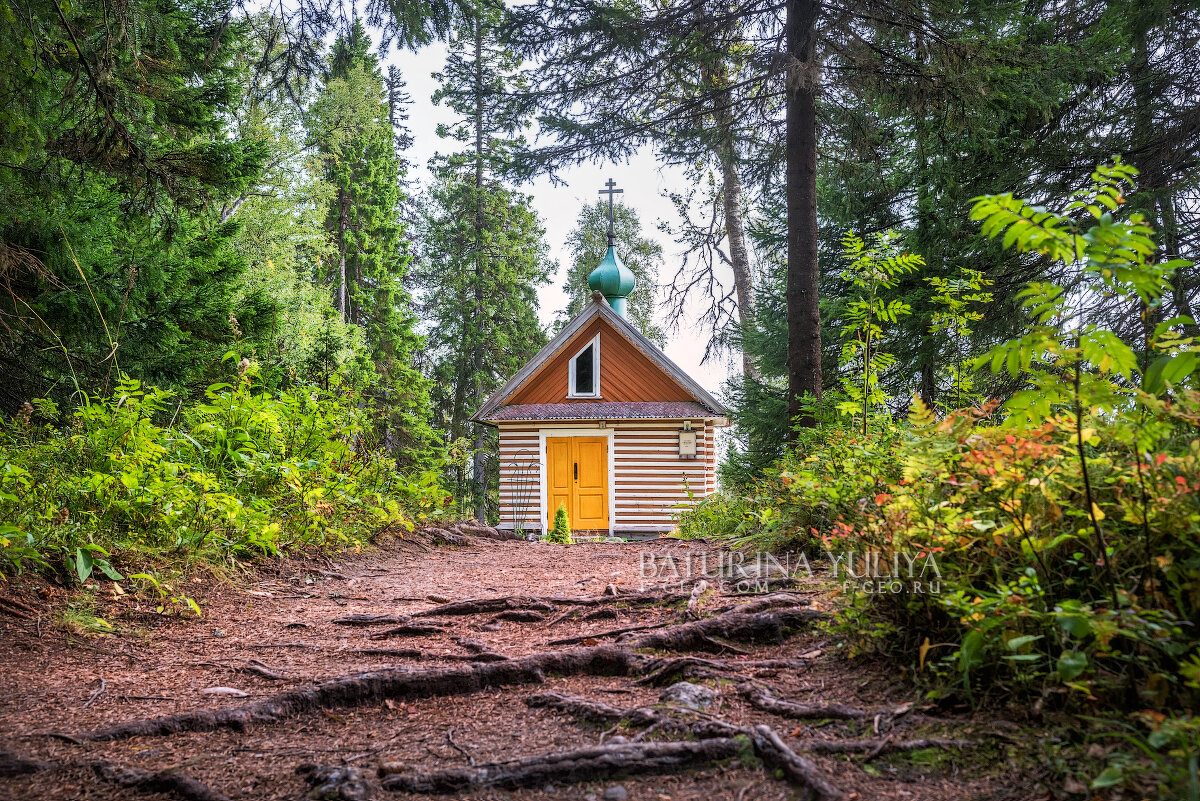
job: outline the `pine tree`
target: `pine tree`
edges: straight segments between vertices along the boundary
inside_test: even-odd
[[[228,4],[189,2],[165,5],[134,0],[117,10],[92,4],[62,4],[36,1],[19,10],[5,6],[6,22],[0,29],[0,95],[0,194],[5,200],[0,230],[0,368],[7,378],[0,390],[0,406],[12,412],[30,398],[50,393],[63,402],[80,390],[104,389],[123,371],[177,390],[204,384],[208,367],[231,343],[238,285],[246,263],[231,245],[237,229],[208,212],[255,181],[265,165],[262,144],[237,135],[227,123],[240,94],[235,57],[247,39],[246,23],[228,18]]]
[[[508,97],[519,61],[495,39],[499,10],[479,6],[454,36],[436,99],[455,111],[459,121],[438,131],[445,137],[466,147],[439,160],[426,208],[421,271],[434,381],[435,424],[450,442],[470,441],[474,454],[469,478],[464,467],[456,467],[453,479],[459,499],[469,499],[479,519],[486,519],[499,465],[487,455],[494,451],[494,439],[489,428],[469,420],[472,414],[500,384],[518,370],[546,341],[538,321],[536,289],[547,282],[550,272],[542,225],[530,208],[528,198],[507,188],[499,178],[513,152],[524,146],[520,133],[527,123]]]
[[[361,326],[380,381],[380,397],[390,416],[385,436],[394,453],[410,453],[426,446],[431,432],[424,422],[428,411],[428,384],[415,367],[414,358],[422,343],[414,331],[415,319],[410,298],[403,284],[409,263],[400,215],[402,175],[384,80],[364,27],[357,20],[348,33],[335,42],[330,56],[328,73],[308,113],[309,137],[317,149],[324,180],[333,188],[326,221],[334,247],[331,270],[335,304],[342,321]]]
[[[635,274],[636,286],[627,303],[628,317],[640,331],[661,347],[665,344],[665,334],[655,322],[658,296],[658,272],[662,259],[662,246],[655,241],[643,236],[637,211],[617,202],[613,207],[616,248],[623,262]],[[587,279],[607,252],[608,208],[606,202],[598,201],[581,209],[575,226],[565,240],[572,258],[563,287],[568,299],[558,321],[560,326],[584,309],[592,301]]]

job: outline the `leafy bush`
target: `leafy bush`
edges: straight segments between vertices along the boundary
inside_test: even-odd
[[[796,443],[779,463],[767,470],[762,478],[732,493],[719,493],[680,515],[680,532],[685,537],[718,537],[730,540],[734,546],[771,550],[782,549],[803,550],[812,555],[821,551],[829,540],[830,532],[839,533],[843,521],[857,517],[865,500],[874,497],[900,476],[900,465],[895,458],[900,436],[896,426],[877,426],[878,432],[865,435],[833,417],[816,428],[798,429]],[[835,396],[829,403],[840,403]]]
[[[125,377],[107,399],[86,399],[61,425],[59,411],[50,401],[37,401],[12,420],[0,422],[0,563],[17,572],[32,564],[67,579],[87,580],[95,571],[119,581],[120,570],[144,563],[183,564],[194,560],[225,561],[304,546],[357,547],[382,529],[412,530],[414,520],[442,509],[444,494],[432,469],[400,474],[394,461],[368,441],[371,410],[356,393],[337,394],[305,386],[273,396],[257,387],[255,366],[243,359],[236,382],[211,385],[198,403],[173,402],[172,394]]]
[[[715,500],[712,508],[737,513],[725,526],[739,544],[771,548],[824,546],[845,565],[853,557],[857,574],[885,578],[899,564],[901,590],[881,592],[857,579],[845,583],[841,629],[857,652],[874,651],[907,665],[934,697],[1028,700],[1100,714],[1109,709],[1146,711],[1113,735],[1139,743],[1141,758],[1117,757],[1094,787],[1158,785],[1165,797],[1200,796],[1194,765],[1200,762],[1200,727],[1191,716],[1171,713],[1200,704],[1200,450],[1200,346],[1181,333],[1189,319],[1160,320],[1155,313],[1178,261],[1154,262],[1152,232],[1137,213],[1120,222],[1114,215],[1136,171],[1119,163],[1097,169],[1091,186],[1056,213],[1007,195],[978,198],[972,216],[1004,244],[1058,261],[1072,287],[1033,282],[1022,294],[1031,322],[1024,336],[996,347],[975,366],[1005,372],[1024,385],[1006,403],[947,413],[942,420],[914,398],[908,425],[886,424],[864,438],[860,422],[832,423],[805,436],[742,501]],[[1080,296],[1103,297],[1138,311],[1146,321],[1136,349],[1076,311]],[[941,576],[937,592],[915,592],[904,567],[934,561]],[[879,572],[865,571],[867,551]]]
[[[572,538],[568,515],[565,505],[560,504],[556,511],[552,529],[546,536],[546,541],[551,543],[560,544],[572,544]]]

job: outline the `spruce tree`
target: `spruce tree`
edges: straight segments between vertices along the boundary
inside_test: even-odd
[[[456,466],[453,478],[458,498],[469,500],[478,518],[486,519],[492,507],[489,500],[498,475],[491,429],[469,420],[478,406],[543,346],[546,337],[538,322],[536,289],[547,282],[550,271],[541,223],[529,207],[529,198],[506,187],[500,177],[514,151],[524,147],[520,133],[527,123],[510,97],[519,60],[496,40],[499,10],[481,5],[455,33],[436,99],[455,111],[457,122],[438,131],[463,149],[438,159],[426,209],[421,271],[434,383],[435,423],[449,442],[468,441],[474,453],[469,477],[464,466]]]
[[[0,189],[5,209],[0,228],[0,368],[8,379],[0,389],[0,407],[13,411],[30,398],[51,393],[59,402],[112,384],[122,370],[178,390],[204,385],[208,368],[232,342],[239,281],[246,263],[231,245],[237,229],[209,211],[254,182],[264,166],[265,147],[233,132],[227,121],[240,96],[235,56],[247,39],[247,24],[228,18],[229,4],[188,2],[166,5],[134,0],[117,10],[92,4],[31,3],[9,13],[0,31],[0,95]]]
[[[338,38],[333,47],[325,80],[308,113],[308,137],[316,149],[324,180],[333,188],[325,223],[334,244],[329,273],[336,309],[343,322],[361,326],[380,381],[381,403],[390,412],[386,436],[393,451],[410,453],[427,445],[430,432],[424,421],[428,411],[428,384],[413,363],[422,343],[414,331],[415,318],[410,297],[403,284],[410,261],[405,243],[405,229],[400,219],[402,169],[395,150],[396,139],[384,79],[364,27],[357,20],[345,37]]]

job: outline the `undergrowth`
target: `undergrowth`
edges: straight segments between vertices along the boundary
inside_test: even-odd
[[[272,396],[260,387],[254,363],[243,360],[233,381],[209,386],[200,400],[188,401],[125,377],[107,398],[86,398],[68,415],[48,400],[35,400],[13,419],[0,421],[0,569],[9,573],[35,568],[68,583],[133,580],[161,600],[164,609],[196,607],[189,597],[174,591],[162,574],[200,563],[219,564],[306,547],[358,549],[380,531],[411,532],[416,521],[442,510],[446,496],[434,467],[402,474],[388,453],[372,443],[372,409],[359,393],[302,386]]]
[[[1100,747],[1104,762],[1083,778],[1070,773],[1071,759],[1063,756],[1063,780],[1073,793],[1103,792],[1114,797],[1200,798],[1200,720],[1192,715],[1200,700],[1200,489],[1200,347],[1187,335],[1192,320],[1163,320],[1155,312],[1178,261],[1153,262],[1152,232],[1136,213],[1123,222],[1114,217],[1135,172],[1120,163],[1097,170],[1091,188],[1055,213],[1007,195],[978,198],[972,216],[1004,244],[1060,262],[1073,286],[1033,282],[1022,294],[1031,321],[1023,336],[993,348],[974,367],[1005,373],[1023,386],[1004,403],[988,402],[970,410],[929,409],[915,397],[905,424],[877,408],[868,426],[862,404],[803,433],[782,460],[743,493],[722,495],[683,515],[682,528],[755,549],[823,551],[836,560],[842,611],[838,628],[851,654],[877,653],[897,664],[934,700],[982,705],[1004,704],[1034,714],[1061,712],[1086,723],[1086,745]],[[1104,294],[1142,314],[1145,337],[1133,346],[1075,312],[1078,293]]]

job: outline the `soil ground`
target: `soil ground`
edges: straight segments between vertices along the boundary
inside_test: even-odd
[[[335,560],[288,559],[225,580],[195,583],[189,592],[202,601],[203,618],[164,617],[147,608],[146,596],[114,595],[111,582],[99,582],[87,610],[117,627],[108,637],[73,630],[63,618],[64,591],[18,577],[0,592],[44,612],[38,616],[0,615],[0,751],[68,766],[0,779],[0,799],[167,799],[181,796],[107,782],[85,763],[101,760],[150,771],[179,770],[231,799],[303,799],[310,786],[295,770],[300,764],[351,765],[367,777],[371,798],[412,798],[380,789],[374,772],[380,763],[401,763],[408,771],[434,771],[584,747],[616,735],[607,725],[584,722],[562,712],[525,705],[531,694],[553,691],[626,708],[658,705],[661,689],[638,684],[635,677],[547,676],[544,682],[424,699],[327,708],[245,728],[134,738],[111,742],[70,743],[47,735],[84,732],[134,719],[245,704],[279,692],[348,674],[394,667],[462,666],[470,650],[457,641],[468,637],[509,658],[551,650],[551,640],[633,626],[684,622],[684,602],[624,608],[616,603],[613,618],[581,621],[588,609],[557,622],[571,607],[547,612],[543,621],[493,623],[491,614],[444,617],[445,631],[428,635],[373,639],[388,626],[346,626],[330,622],[348,614],[412,614],[449,600],[506,596],[595,596],[611,584],[622,595],[668,579],[642,580],[644,554],[700,555],[706,545],[662,540],[639,543],[557,546],[539,543],[481,541],[475,546],[420,549],[392,544]],[[850,799],[1016,799],[1048,797],[1010,766],[1010,747],[998,722],[923,706],[919,695],[891,666],[846,659],[831,636],[816,625],[779,643],[736,646],[747,654],[718,654],[731,662],[782,658],[798,660],[788,667],[731,669],[729,681],[697,681],[717,691],[717,702],[701,714],[739,725],[767,723],[801,754],[812,740],[947,737],[978,740],[977,748],[813,757],[821,772]],[[800,794],[751,758],[666,775],[616,778],[514,790],[479,789],[459,797],[482,799],[627,799],[657,801],[796,798]],[[876,733],[879,720],[793,720],[754,709],[736,688],[749,678],[786,700],[807,703],[839,702],[876,710],[902,710],[888,731]],[[819,609],[831,606],[818,578],[792,591]],[[708,615],[746,599],[715,594],[704,602]],[[280,677],[277,681],[242,671],[253,659]],[[361,652],[379,648],[418,649],[410,658]],[[231,687],[247,697],[204,691]]]

